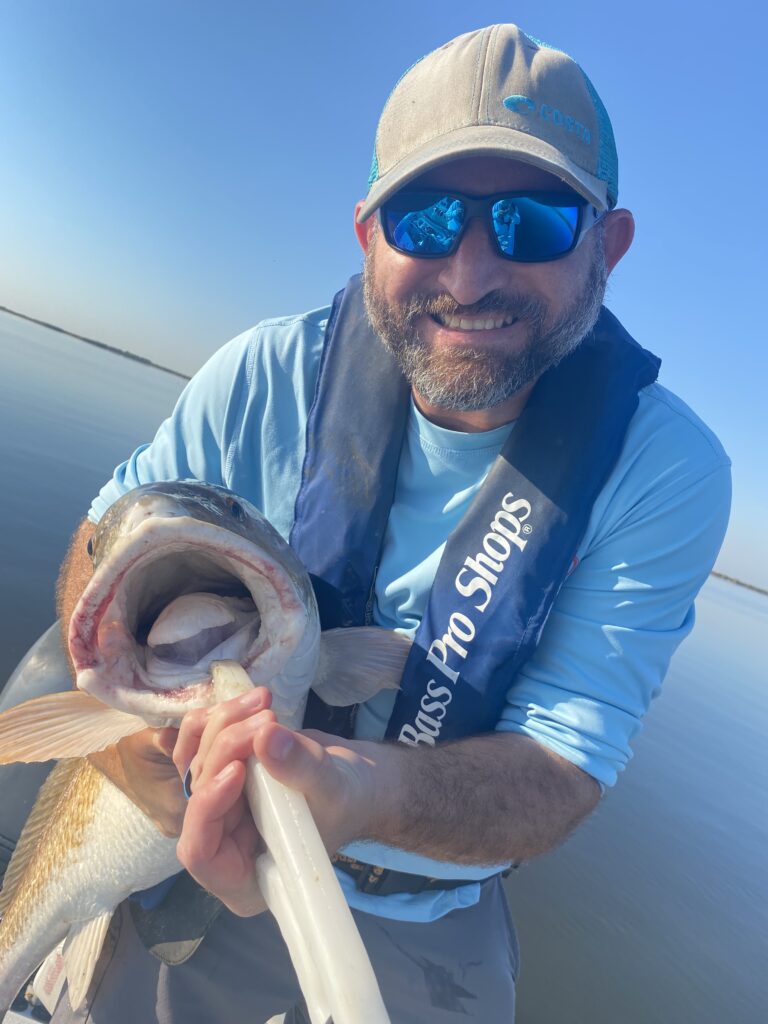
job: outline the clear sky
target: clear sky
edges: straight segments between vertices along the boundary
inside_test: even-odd
[[[637,339],[663,357],[662,381],[682,396],[719,433],[735,463],[735,510],[719,569],[768,587],[768,545],[763,537],[768,490],[764,401],[768,371],[762,302],[768,290],[766,244],[759,232],[768,222],[767,160],[766,19],[760,4],[735,0],[714,17],[701,2],[526,2],[389,0],[386,4],[209,0],[0,0],[0,304],[190,372],[222,343],[261,318],[323,306],[361,263],[352,230],[352,205],[365,191],[377,118],[395,79],[420,56],[459,33],[493,22],[511,21],[577,58],[599,90],[613,121],[620,155],[620,203],[633,209],[638,225],[635,245],[613,276],[607,303]]]

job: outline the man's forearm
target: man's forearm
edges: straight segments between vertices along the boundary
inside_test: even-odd
[[[600,797],[599,785],[586,773],[528,737],[511,733],[494,733],[429,748],[412,748],[397,744],[366,744],[366,755],[372,758],[377,797],[366,837],[441,860],[478,865],[527,860],[557,846],[596,806]]]

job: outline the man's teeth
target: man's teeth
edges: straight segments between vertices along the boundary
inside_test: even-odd
[[[471,330],[488,330],[497,329],[508,326],[514,323],[514,318],[490,318],[486,317],[480,318],[473,318],[450,316],[441,316],[436,318],[442,325],[452,329]]]

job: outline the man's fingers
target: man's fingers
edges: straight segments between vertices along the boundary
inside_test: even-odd
[[[206,725],[210,708],[203,708],[187,712],[183,718],[172,754],[172,758],[179,774],[183,777],[186,773],[189,766],[199,747],[200,740]]]
[[[272,777],[286,786],[304,793],[327,850],[334,851],[347,842],[367,835],[371,816],[374,809],[374,788],[373,762],[340,739],[321,732],[292,732],[274,722],[265,722],[254,737],[253,752]]]
[[[185,813],[184,825],[177,849],[178,857],[191,873],[205,868],[218,854],[225,834],[225,827],[230,813],[241,798],[245,773],[244,764],[235,761],[217,776],[200,785],[190,799]]]
[[[265,723],[274,721],[274,712],[265,709],[243,720],[233,722],[219,729],[217,723],[208,729],[202,739],[207,741],[206,754],[202,754],[202,743],[190,766],[191,774],[192,788],[216,776],[232,761],[246,761],[253,753],[253,737]]]
[[[214,891],[237,914],[250,915],[264,910],[264,903],[256,879],[254,860],[259,848],[260,840],[242,795],[245,772],[242,762],[234,762],[205,784],[201,784],[190,799],[182,833],[176,850],[181,862],[198,882],[210,891]]]
[[[209,708],[197,709],[186,714],[181,725],[173,753],[173,760],[180,775],[184,777],[195,759],[201,762],[205,761],[212,743],[219,732],[230,724],[248,717],[263,708],[270,707],[271,695],[265,687],[258,687],[244,695]],[[193,769],[193,781],[196,774]]]
[[[311,734],[294,732],[265,717],[260,723],[254,738],[253,752],[275,778],[287,785],[307,793],[313,788],[333,783],[337,774],[337,768],[325,747]]]
[[[242,695],[214,706],[209,710],[205,729],[201,736],[197,756],[202,762],[207,762],[210,749],[220,733],[232,725],[245,719],[270,706],[271,700],[271,693],[264,687],[257,687]],[[224,766],[220,765],[216,772]]]

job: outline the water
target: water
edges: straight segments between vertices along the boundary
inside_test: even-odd
[[[723,581],[710,578],[697,604],[697,627],[679,651],[645,729],[635,745],[636,758],[596,814],[561,850],[522,870],[507,888],[524,950],[520,1021],[533,1024],[565,1020],[630,1024],[711,1024],[764,1024],[768,1019],[768,986],[765,969],[768,928],[768,886],[766,875],[768,774],[765,753],[768,706],[765,696],[765,635],[768,628],[768,598]]]
[[[659,701],[635,746],[636,759],[590,821],[562,849],[520,870],[506,885],[523,948],[518,1017],[519,1024],[688,1024],[764,1024],[768,1019],[766,975],[768,886],[765,864],[768,845],[765,673],[768,597],[711,578],[698,601],[698,625],[676,657]],[[54,582],[70,535],[113,466],[150,437],[184,385],[179,378],[0,313],[0,580],[0,680],[5,679],[19,658],[54,618]]]
[[[3,496],[0,505],[0,606],[3,642],[0,651],[0,680],[4,680],[31,643],[55,619],[54,594],[56,575],[73,531],[116,464],[126,458],[137,444],[151,439],[162,418],[169,412],[184,383],[180,378],[0,312],[0,478]]]

